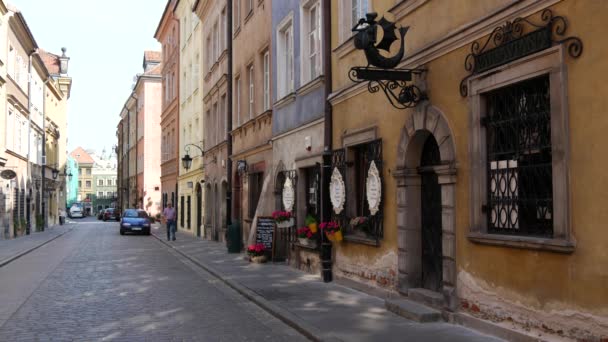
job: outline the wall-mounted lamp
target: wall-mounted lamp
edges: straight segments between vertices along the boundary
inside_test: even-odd
[[[188,144],[184,146],[186,153],[182,159],[182,165],[184,169],[189,170],[191,166],[193,158],[189,156],[189,147],[191,146],[195,147],[200,150],[201,154],[201,157],[204,156],[203,145],[204,147],[204,143],[203,141],[200,142],[200,146],[196,144]]]

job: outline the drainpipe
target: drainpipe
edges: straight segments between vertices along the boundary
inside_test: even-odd
[[[322,25],[323,39],[322,43],[324,72],[324,95],[325,99],[324,106],[324,140],[323,163],[321,173],[321,221],[326,222],[330,221],[332,207],[330,203],[329,188],[332,160],[332,108],[330,103],[327,99],[331,93],[332,89],[331,54],[331,0],[322,0],[323,21]],[[321,233],[322,240],[321,251],[322,277],[324,282],[331,282],[333,278],[332,267],[332,243]]]
[[[231,158],[232,152],[232,139],[231,135],[232,127],[232,117],[233,105],[232,96],[233,48],[233,34],[232,30],[233,24],[232,18],[233,2],[232,0],[227,0],[227,60],[227,111],[227,125],[226,129],[227,149],[227,156],[226,167],[227,171],[226,216],[226,224],[228,228],[232,223],[232,162]]]

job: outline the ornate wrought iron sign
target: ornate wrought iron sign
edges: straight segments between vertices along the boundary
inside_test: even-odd
[[[583,48],[583,42],[577,37],[563,37],[567,28],[567,20],[561,16],[554,16],[551,10],[545,9],[541,14],[541,23],[536,23],[524,18],[516,18],[512,22],[508,21],[502,26],[496,27],[489,36],[483,46],[476,40],[471,46],[471,51],[465,59],[465,70],[471,73],[460,82],[460,94],[465,98],[468,94],[467,80],[472,76],[548,48],[558,44],[566,44],[568,53],[571,57],[576,58],[582,54]]]
[[[422,100],[427,98],[425,93],[415,85],[406,83],[412,79],[412,74],[422,73],[425,69],[409,69],[395,68],[401,61],[404,55],[404,39],[409,27],[401,27],[397,29],[395,23],[382,18],[376,22],[377,13],[368,13],[365,19],[361,19],[352,29],[355,33],[354,42],[356,48],[364,51],[368,64],[364,67],[354,67],[350,69],[349,78],[356,83],[368,82],[368,92],[375,93],[381,89],[395,108],[402,109],[413,107]],[[400,49],[394,56],[386,57],[381,54],[380,49],[389,52],[391,45],[398,39],[394,30],[398,30],[400,37]],[[382,30],[382,39],[377,43],[378,27]]]

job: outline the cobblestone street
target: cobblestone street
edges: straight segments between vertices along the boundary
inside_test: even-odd
[[[38,341],[107,340],[130,341],[144,340],[163,341],[266,341],[305,340],[298,333],[262,310],[199,268],[194,266],[151,236],[119,236],[117,222],[103,222],[88,218],[78,221],[74,230],[1,268],[0,273],[0,286],[4,291],[0,313],[0,341]]]

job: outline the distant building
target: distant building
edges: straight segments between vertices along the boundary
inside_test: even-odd
[[[92,206],[93,184],[93,176],[92,172],[95,161],[82,147],[78,147],[69,154],[78,164],[78,190],[77,201],[85,203],[84,204],[83,210],[86,215],[90,215],[93,213]]]
[[[93,169],[93,186],[92,207],[94,212],[98,212],[102,209],[116,207],[117,197],[117,161],[114,153],[106,154],[105,148],[101,155],[94,155],[92,156],[95,161]]]

